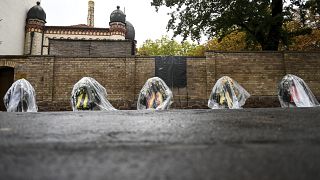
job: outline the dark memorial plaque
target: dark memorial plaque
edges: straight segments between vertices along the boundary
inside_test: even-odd
[[[156,57],[155,59],[156,61],[155,66],[155,76],[156,76],[164,80],[165,82],[169,87],[180,88],[186,87],[187,83],[186,72],[186,57],[180,56],[166,56],[162,57]]]

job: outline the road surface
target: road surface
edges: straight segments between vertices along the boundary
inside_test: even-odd
[[[26,179],[41,180],[46,179],[59,180],[118,179],[152,179],[156,180],[169,179],[179,180],[200,179],[238,179],[280,180],[289,179],[320,179],[320,108],[307,108],[291,109],[271,108],[269,109],[214,110],[192,110],[144,111],[83,112],[6,113],[0,111],[0,179]]]

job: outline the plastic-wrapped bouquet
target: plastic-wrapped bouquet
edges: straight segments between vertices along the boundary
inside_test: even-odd
[[[216,83],[213,88],[210,96],[208,102],[208,107],[212,109],[223,109],[221,108],[237,109],[241,108],[245,103],[246,99],[247,99],[251,96],[250,95],[244,88],[231,78],[227,76],[222,76]]]
[[[290,74],[284,76],[280,83],[278,87],[278,97],[282,108],[283,107],[312,107],[319,106],[319,103],[305,82],[300,78],[294,75]]]
[[[107,93],[105,88],[94,79],[90,77],[83,77],[82,79],[75,84],[72,91],[71,102],[73,110],[73,111],[84,110],[116,110],[107,99]]]
[[[160,110],[169,109],[172,102],[173,96],[171,91],[163,80],[157,77],[149,78],[141,90],[139,96],[137,104],[137,108],[138,110],[147,109],[153,109]]]
[[[13,83],[11,87],[8,90],[4,97],[4,103],[7,110],[7,112],[37,112],[38,108],[36,104],[36,94],[34,89],[30,83],[26,80],[24,79],[20,79]]]

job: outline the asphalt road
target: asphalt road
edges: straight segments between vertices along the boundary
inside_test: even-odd
[[[320,179],[320,108],[281,109],[280,107],[273,109],[214,110],[174,110],[157,112],[151,111],[82,112],[14,113],[0,112],[0,179],[54,179],[78,179],[82,180],[93,179],[153,179],[157,180],[168,179],[227,179],[257,179],[261,180],[278,179]]]

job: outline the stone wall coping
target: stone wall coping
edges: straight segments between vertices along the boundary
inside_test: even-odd
[[[74,56],[56,55],[0,55],[0,60],[3,59],[15,59],[19,58],[21,59],[31,57],[44,57],[48,58],[49,57],[56,58],[54,57],[61,58],[125,58],[148,59],[153,59],[157,57],[167,57],[165,56],[141,56],[137,55],[127,56]],[[207,57],[205,56],[178,56],[181,57],[186,57],[188,61],[188,59],[203,59]]]
[[[48,55],[0,55],[0,60],[7,59],[25,59],[31,57],[44,57],[48,58],[49,57],[53,58],[56,56]]]
[[[45,30],[83,30],[100,31],[98,30],[102,31],[101,30],[105,31],[109,31],[110,28],[93,27],[86,26],[88,27],[75,25],[73,26],[45,26]]]
[[[320,51],[223,51],[213,50],[209,50],[204,53],[227,53],[225,54],[231,53],[229,54],[234,53],[319,53],[320,55]]]
[[[56,41],[86,41],[90,42],[88,41],[95,42],[132,42],[132,40],[126,39],[109,39],[101,40],[91,39],[87,40],[77,39],[56,39],[48,38],[53,40]]]

